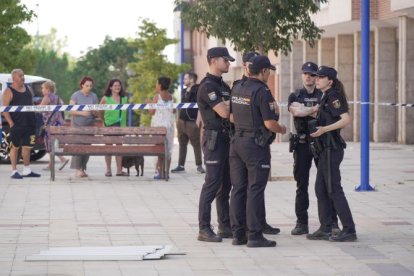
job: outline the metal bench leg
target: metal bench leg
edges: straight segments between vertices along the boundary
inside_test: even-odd
[[[164,161],[164,173],[165,181],[168,181],[169,178],[168,169],[169,171],[168,167],[168,163],[169,159],[168,152],[168,144],[166,140],[165,141],[164,145],[165,144]]]
[[[51,173],[51,180],[54,181],[55,181],[55,151],[53,146],[52,145],[51,160],[51,169],[50,167]]]

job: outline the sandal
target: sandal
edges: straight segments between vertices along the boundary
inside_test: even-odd
[[[105,175],[107,177],[112,177],[112,173],[110,172],[106,172]]]
[[[116,176],[129,176],[129,174],[125,172],[122,171],[121,173],[117,173]]]
[[[76,173],[76,177],[80,178],[84,178],[89,176],[87,174],[83,172],[84,173]]]

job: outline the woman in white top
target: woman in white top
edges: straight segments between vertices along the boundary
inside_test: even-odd
[[[168,166],[166,170],[168,172],[170,167],[172,151],[173,146],[175,118],[174,113],[175,112],[173,108],[165,108],[161,109],[150,109],[149,113],[153,116],[151,122],[151,127],[159,127],[161,126],[167,129],[167,136],[168,152],[167,161]],[[172,104],[173,100],[172,96],[168,89],[169,89],[171,81],[170,78],[164,77],[160,77],[157,82],[156,87],[156,91],[157,93],[154,97],[152,101],[148,101],[151,103],[166,104]],[[158,157],[156,168],[157,172],[153,179],[164,179],[163,170],[164,158],[162,157]]]

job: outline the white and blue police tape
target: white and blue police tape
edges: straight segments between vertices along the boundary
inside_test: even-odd
[[[414,107],[414,104],[402,103],[384,103],[378,102],[378,103],[355,101],[348,101],[348,103],[353,104],[370,105],[387,106],[405,107]]]
[[[197,108],[197,103],[181,103],[177,104],[171,103],[149,103],[147,104],[101,104],[79,105],[44,105],[22,106],[0,106],[0,112],[42,112],[65,111],[88,111],[111,110],[136,110],[159,109],[176,109],[193,108]]]
[[[0,112],[42,112],[65,111],[89,111],[112,110],[136,110],[159,109],[185,109],[198,108],[197,103],[180,103],[176,104],[172,103],[149,103],[147,104],[102,104],[80,105],[44,105],[22,106],[0,106]],[[351,104],[372,105],[384,106],[407,107],[414,107],[414,104],[402,103],[376,103],[368,102],[352,101],[347,102]],[[283,107],[287,106],[287,103],[278,103],[279,107]]]

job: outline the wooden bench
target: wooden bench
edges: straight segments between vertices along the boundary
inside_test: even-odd
[[[76,156],[85,155],[89,155],[93,156],[102,155],[129,156],[163,156],[165,161],[161,174],[167,182],[169,177],[167,168],[168,144],[166,138],[166,128],[162,127],[94,127],[96,126],[83,127],[49,126],[48,131],[51,143],[51,180],[55,181],[55,156],[64,155]]]

